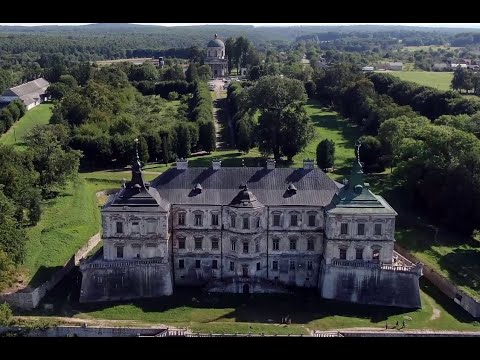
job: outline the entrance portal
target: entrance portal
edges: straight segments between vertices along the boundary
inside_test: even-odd
[[[242,272],[244,277],[248,277],[249,276],[248,271],[248,266],[246,265],[245,264],[242,268]]]
[[[248,294],[250,293],[249,288],[249,284],[244,284],[243,287],[243,294]]]

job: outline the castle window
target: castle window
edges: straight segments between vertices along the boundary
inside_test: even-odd
[[[235,253],[236,249],[236,240],[231,240],[231,251],[234,251]]]
[[[295,214],[291,214],[290,225],[293,226],[298,226],[298,216]]]
[[[312,270],[313,268],[313,262],[311,261],[307,261],[307,270]]]
[[[243,229],[249,229],[249,219],[248,217],[244,217],[243,220]]]
[[[212,260],[212,268],[214,269],[218,269],[218,261],[216,260]]]
[[[200,214],[195,214],[195,226],[202,226],[202,215]]]
[[[341,223],[341,234],[344,235],[348,234],[348,223]]]
[[[307,240],[307,250],[309,251],[313,251],[314,249],[314,240],[315,239],[311,238]]]
[[[316,218],[315,214],[309,214],[308,217],[308,226],[310,227],[314,227],[316,222]]]
[[[243,245],[243,253],[244,253],[248,254],[249,252],[249,244],[248,242],[244,242]]]
[[[124,249],[123,246],[118,246],[117,248],[116,246],[117,258],[123,258],[124,255],[123,252]]]
[[[356,251],[356,259],[359,260],[363,260],[363,248],[357,248]]]
[[[279,250],[279,239],[273,239],[273,250]]]
[[[346,258],[347,253],[347,249],[343,248],[340,248],[339,251],[339,256],[340,254],[339,258],[345,260]]]
[[[291,260],[289,262],[289,269],[291,270],[295,270],[295,261]]]
[[[256,241],[255,245],[255,249],[256,253],[259,253],[260,251],[259,241]]]
[[[374,225],[374,235],[382,235],[382,224],[381,224],[378,223]]]
[[[185,242],[186,242],[185,238],[178,238],[178,247],[179,249],[183,249],[187,248],[185,246]]]
[[[234,262],[231,261],[230,264],[230,271],[234,271],[235,266]]]
[[[278,270],[278,261],[272,261],[272,270]]]
[[[372,260],[375,262],[379,262],[380,252],[380,250],[379,249],[375,249],[374,251],[373,249]]]
[[[180,259],[178,263],[179,266],[177,266],[181,269],[184,269],[184,260],[182,259]]]
[[[218,226],[219,224],[219,218],[218,214],[212,214],[211,225],[214,226]]]
[[[179,213],[178,216],[178,225],[185,225],[185,213]]]
[[[234,228],[236,227],[236,217],[235,215],[231,215],[231,227]]]
[[[218,250],[219,246],[219,240],[215,238],[212,238],[212,250]]]
[[[357,234],[360,235],[365,235],[365,224],[361,223],[359,223],[357,227]]]
[[[260,226],[260,217],[257,217],[256,220],[256,227],[259,228]]]
[[[297,240],[295,239],[290,239],[290,250],[296,250]]]
[[[198,270],[201,266],[201,260],[195,260],[195,265]]]
[[[202,248],[202,238],[195,238],[195,250],[201,250]]]
[[[123,223],[121,222],[116,222],[116,233],[123,233]]]
[[[274,214],[273,217],[273,226],[281,226],[280,223],[280,214]]]
[[[261,270],[261,263],[259,262],[257,262],[256,266],[256,270],[259,271]]]
[[[132,233],[139,233],[139,223],[138,221],[134,221],[133,223],[132,221]]]

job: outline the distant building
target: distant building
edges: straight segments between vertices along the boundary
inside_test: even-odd
[[[363,68],[362,66],[362,71],[365,72],[372,72],[374,71],[374,67],[372,66],[364,66]]]
[[[462,64],[452,63],[450,66],[453,71],[457,69],[459,67],[465,69],[469,68],[468,67],[467,64]]]
[[[0,103],[9,103],[14,100],[19,99],[23,102],[27,109],[29,110],[34,107],[47,100],[46,90],[50,84],[48,81],[43,78],[40,78],[12,88],[11,88],[4,92],[0,97]]]
[[[208,43],[206,52],[207,52],[206,58],[204,59],[204,63],[212,68],[211,69],[213,78],[222,77],[226,76],[228,72],[228,59],[225,55],[225,46],[223,42],[218,37],[216,33],[214,39]]]
[[[432,68],[433,71],[446,71],[450,69],[449,65],[446,63],[434,63],[433,67]]]
[[[378,67],[379,69],[395,71],[403,71],[404,66],[402,62],[389,62],[387,63],[383,63],[378,65]]]

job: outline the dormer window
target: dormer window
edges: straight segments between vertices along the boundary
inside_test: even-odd
[[[287,188],[287,192],[290,194],[296,194],[297,192],[297,190],[294,184],[292,182]]]
[[[194,186],[193,191],[194,193],[199,194],[200,194],[203,190],[202,186],[198,183]]]

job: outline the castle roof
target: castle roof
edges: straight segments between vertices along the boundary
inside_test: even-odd
[[[283,168],[267,169],[263,167],[222,167],[217,170],[210,168],[190,167],[186,169],[171,168],[152,181],[152,185],[158,192],[161,198],[172,204],[225,205],[237,205],[245,201],[252,206],[271,205],[318,206],[325,206],[330,203],[333,197],[339,190],[339,185],[328,177],[321,169]],[[196,184],[201,184],[202,192],[192,190]],[[296,192],[287,190],[290,184],[295,184]],[[246,184],[248,188],[239,192],[239,186]]]
[[[256,208],[261,207],[264,205],[263,204],[259,202],[254,194],[249,190],[247,185],[243,185],[242,189],[232,201],[231,200],[230,206],[234,207],[249,208]]]

